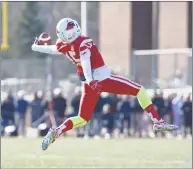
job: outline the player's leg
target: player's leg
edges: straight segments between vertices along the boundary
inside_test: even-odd
[[[111,93],[129,95],[136,96],[140,103],[141,107],[149,113],[151,118],[153,122],[157,122],[161,119],[159,115],[153,105],[150,99],[146,93],[144,88],[140,85],[132,81],[120,76],[115,75],[111,75],[111,77],[101,82],[103,91]],[[151,111],[149,110],[150,108],[148,107],[151,107]]]
[[[60,135],[61,135],[65,132],[72,129],[73,128],[75,128],[83,126],[92,118],[92,115],[94,111],[94,109],[98,100],[99,95],[94,91],[89,86],[85,84],[84,86],[84,90],[81,97],[80,103],[79,112],[78,116],[72,117],[68,119],[62,124],[57,128],[59,136]]]
[[[69,118],[63,122],[60,126],[55,129],[53,128],[50,129],[48,133],[44,139],[42,143],[42,149],[45,150],[47,149],[50,144],[54,142],[56,138],[60,136],[64,133],[74,128],[80,127],[85,125],[92,117],[92,115],[94,111],[95,106],[98,100],[99,95],[94,91],[88,85],[84,84],[84,89],[81,97],[80,104],[79,112],[78,116],[76,116]]]
[[[115,75],[111,75],[110,78],[107,79],[101,82],[102,86],[102,90],[105,92],[113,93],[116,94],[120,94],[136,96],[142,108],[147,112],[154,124],[154,129],[157,130],[176,130],[177,128],[177,126],[171,125],[167,125],[160,117],[150,98],[146,92],[144,87],[132,81],[120,76]]]

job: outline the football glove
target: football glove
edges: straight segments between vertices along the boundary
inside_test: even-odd
[[[31,48],[34,52],[35,50],[35,46],[39,44],[39,41],[37,37],[36,37],[33,44],[32,44]]]

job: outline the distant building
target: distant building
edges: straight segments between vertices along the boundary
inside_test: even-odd
[[[151,49],[153,44],[152,43],[152,2],[134,1],[136,2],[100,2],[99,15],[99,35],[100,49],[104,57],[107,64],[112,68],[125,74],[131,74],[131,56],[132,48],[137,49]],[[169,48],[187,48],[192,46],[192,2],[159,2],[159,28],[158,47],[162,49]],[[175,61],[173,56],[162,56],[164,55],[158,57],[158,76],[165,79],[169,78],[175,71],[175,66],[182,71],[186,71],[188,60],[184,55],[179,55]],[[137,75],[145,79],[150,78],[151,74],[151,64],[152,57],[139,57],[137,61]]]

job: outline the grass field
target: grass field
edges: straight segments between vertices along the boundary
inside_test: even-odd
[[[140,139],[99,140],[90,140],[67,138],[61,138],[56,141],[47,151],[43,152],[41,149],[41,143],[42,139],[30,139],[8,138],[1,138],[1,162],[2,168],[55,168],[53,167],[64,168],[108,168],[157,168],[161,167],[168,168],[192,168],[192,140],[182,140]]]

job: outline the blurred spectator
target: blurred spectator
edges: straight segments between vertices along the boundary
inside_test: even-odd
[[[97,104],[93,113],[93,117],[92,118],[85,127],[76,129],[78,137],[79,136],[99,136],[100,134],[106,138],[110,138],[111,136],[116,137],[119,132],[121,137],[124,133],[124,129],[128,129],[128,135],[132,136],[131,129],[135,128],[134,129],[135,134],[141,137],[145,136],[152,133],[148,133],[148,129],[150,122],[148,117],[141,107],[137,99],[133,97],[129,96],[123,96],[119,98],[119,95],[110,94],[102,93],[101,97],[99,97]],[[53,98],[50,102],[50,104],[45,100],[42,91],[34,92],[34,98],[32,102],[28,103],[24,96],[24,91],[19,91],[16,99],[12,96],[10,92],[4,102],[3,101],[1,106],[2,122],[2,129],[6,126],[14,124],[16,128],[20,127],[23,136],[25,132],[25,119],[28,106],[31,110],[32,122],[34,127],[38,125],[45,120],[47,113],[43,113],[48,109],[55,113],[55,118],[52,119],[50,124],[53,126],[53,120],[55,120],[54,123],[58,125],[62,123],[68,113],[71,113],[70,116],[74,116],[78,114],[79,110],[79,106],[81,97],[81,92],[80,87],[77,87],[74,92],[74,94],[70,103],[72,110],[67,111],[67,100],[63,97],[60,89],[55,89],[53,93],[54,93]],[[189,95],[186,100],[183,100],[183,96],[174,94],[169,95],[167,99],[163,99],[163,95],[161,90],[156,90],[155,95],[152,100],[157,109],[159,114],[166,122],[173,123],[180,126],[181,128],[185,127],[185,130],[180,130],[176,133],[183,131],[186,137],[190,132],[192,135],[192,100]],[[155,132],[156,135],[162,134],[165,132]],[[16,114],[18,117],[18,122],[15,116]],[[14,113],[17,109],[17,114]],[[16,103],[16,106],[13,104]],[[48,118],[49,120],[52,118]]]
[[[156,89],[154,96],[152,100],[153,103],[157,109],[158,112],[161,118],[163,118],[166,112],[165,109],[165,101],[164,100],[162,91],[158,89],[157,91]]]
[[[40,97],[38,97],[42,95],[40,95],[40,91],[39,93],[37,92],[34,93],[34,98],[32,102],[30,103],[31,115],[32,119],[31,117],[32,123],[33,123],[35,124],[44,114],[45,103],[43,99]]]
[[[23,90],[19,91],[18,94],[17,107],[18,117],[19,115],[18,120],[18,128],[22,127],[21,128],[21,133],[24,137],[25,131],[25,121],[27,110],[29,105],[28,101],[26,101],[24,97],[25,93]]]
[[[182,109],[183,101],[183,97],[182,95],[178,95],[173,99],[172,104],[172,110],[174,114],[173,115],[173,122],[174,124],[180,126],[181,128],[182,122],[182,118],[183,120],[182,115],[183,115],[182,112],[181,107]]]
[[[173,81],[172,82],[172,87],[176,88],[181,87],[183,87],[185,84],[185,79],[181,70],[176,70]]]
[[[168,113],[165,113],[169,115],[169,118],[167,122],[171,124],[173,124],[173,114],[172,107],[172,103],[174,96],[170,95],[169,95],[167,100],[166,101],[166,105],[165,103],[166,108],[166,112]]]
[[[47,108],[48,110],[48,101],[44,98],[44,94],[41,90],[37,92],[38,97],[42,102],[42,108],[44,112]]]
[[[8,95],[10,102],[13,102],[11,103],[15,104],[15,100],[13,95],[11,91],[10,92],[9,90]]]
[[[75,89],[74,96],[73,96],[71,101],[71,105],[73,109],[73,114],[71,114],[71,116],[75,116],[78,115],[79,110],[79,106],[81,97],[81,91],[80,87],[76,87]]]
[[[52,100],[50,101],[45,99],[45,95],[44,94],[40,89],[37,93],[39,100],[40,98],[41,103],[41,107],[42,115],[40,119],[39,120],[39,124],[42,123],[47,122],[48,119],[46,117],[46,113],[48,112],[49,108],[51,108],[52,107],[53,109]]]
[[[61,90],[58,88],[57,87],[54,91],[53,105],[56,118],[57,125],[59,125],[63,122],[65,118],[66,106],[67,106],[66,104],[66,100],[63,96]]]
[[[2,125],[1,123],[2,127],[2,135],[4,135],[4,128],[9,125],[15,125],[15,114],[14,114],[16,110],[15,106],[12,99],[14,97],[10,97],[10,95],[8,95],[6,99],[5,99],[1,105],[1,111],[2,123],[1,121]]]
[[[145,120],[147,119],[147,114],[145,117],[144,115],[144,111],[141,107],[139,103],[137,98],[134,98],[134,105],[133,109],[135,122],[134,125],[135,123],[134,127],[135,131],[135,135],[139,135],[137,136],[142,137],[144,132],[146,132],[147,135],[148,125]]]
[[[109,94],[109,97],[111,101],[111,102],[110,106],[111,104],[111,109],[112,113],[117,113],[117,105],[119,101],[118,95],[114,94]]]
[[[153,103],[157,109],[158,112],[161,118],[165,120],[167,122],[171,121],[170,120],[170,118],[169,111],[167,109],[168,104],[167,99],[166,101],[163,97],[163,92],[159,89],[157,89],[154,94],[154,96],[152,100]],[[165,137],[166,136],[166,132],[155,132],[156,137],[157,136],[161,134],[162,137]]]
[[[128,135],[130,135],[130,131],[131,119],[131,114],[132,110],[131,105],[129,99],[129,97],[127,96],[123,96],[121,100],[120,99],[117,105],[117,110],[119,113],[119,117],[120,129],[120,133],[123,134],[124,134],[124,129],[126,128],[128,132]]]
[[[110,108],[113,113],[116,113],[117,111],[116,107],[117,109],[117,104],[119,100],[118,101],[118,96],[114,94],[109,93],[105,93],[103,97],[104,103],[109,105],[112,107]]]
[[[110,106],[110,110],[112,114],[114,117],[114,125],[116,136],[117,138],[119,131],[120,126],[119,123],[120,125],[119,120],[119,113],[117,111],[117,105],[119,101],[118,95],[110,93],[109,92],[106,99],[105,97],[105,104],[109,104]]]
[[[164,99],[164,103],[163,116],[162,117],[165,122],[170,123],[171,119],[172,104],[173,103],[169,102],[169,99]]]
[[[114,117],[112,113],[110,112],[112,112],[111,107],[109,104],[107,104],[103,106],[103,113],[101,119],[101,125],[102,129],[101,132],[102,136],[106,137],[107,138],[111,137],[113,133],[114,127]]]
[[[187,129],[191,130],[190,131],[191,136],[192,134],[192,103],[191,96],[189,95],[184,102],[182,106],[182,109],[184,117],[185,132],[185,136],[187,136]]]

